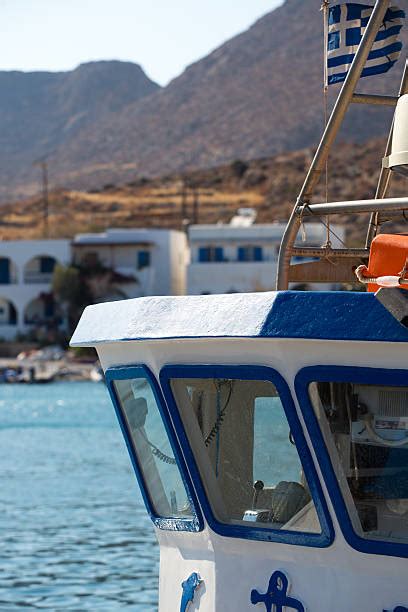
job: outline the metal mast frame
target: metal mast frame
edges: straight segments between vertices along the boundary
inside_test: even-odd
[[[406,64],[399,93],[397,97],[354,93],[378,32],[383,21],[391,0],[377,0],[357,51],[332,112],[287,225],[281,244],[278,263],[277,290],[287,289],[290,282],[356,282],[352,268],[365,262],[369,254],[369,247],[381,221],[381,212],[393,213],[408,209],[408,198],[384,199],[388,189],[391,171],[387,168],[381,168],[375,199],[356,202],[340,202],[320,204],[310,204],[313,193],[328,158],[329,154],[349,106],[352,103],[396,106],[399,97],[408,91],[408,64]],[[365,248],[357,249],[333,249],[328,245],[320,248],[300,247],[293,246],[304,216],[356,213],[372,212]],[[309,257],[319,257],[321,261],[291,265],[292,256]],[[386,155],[390,153],[391,148],[393,127],[391,128],[386,151]]]

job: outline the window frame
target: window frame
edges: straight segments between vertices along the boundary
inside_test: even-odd
[[[199,532],[203,530],[204,526],[202,515],[183,456],[172,427],[167,408],[158,384],[151,370],[144,364],[138,365],[109,367],[106,371],[105,376],[107,388],[124,438],[131,462],[134,471],[139,485],[144,503],[152,521],[157,528],[169,531]],[[120,380],[133,380],[138,378],[147,380],[151,387],[174,457],[187,493],[187,497],[191,506],[192,518],[163,517],[156,513],[134,446],[125,415],[114,386],[114,382]]]
[[[365,553],[408,558],[408,544],[399,543],[363,538],[355,532],[346,503],[340,488],[329,451],[327,447],[310,398],[308,390],[309,384],[315,382],[345,382],[365,384],[373,384],[396,387],[408,386],[408,370],[363,367],[355,366],[330,366],[321,365],[305,367],[298,372],[295,379],[295,390],[309,435],[314,441],[316,455],[342,534],[349,545],[357,551]]]
[[[178,364],[164,366],[159,373],[160,382],[182,450],[187,461],[205,519],[212,530],[221,536],[260,541],[264,541],[319,548],[329,547],[335,538],[332,522],[310,451],[305,438],[288,385],[282,376],[275,370],[266,366],[242,365],[188,365]],[[246,525],[233,525],[220,522],[215,516],[208,497],[175,400],[171,388],[170,381],[175,378],[225,378],[254,381],[258,380],[271,382],[277,389],[287,421],[295,441],[301,464],[305,474],[320,523],[322,532],[318,534],[278,529],[254,527],[250,522]]]

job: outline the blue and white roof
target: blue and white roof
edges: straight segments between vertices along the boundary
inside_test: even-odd
[[[408,342],[408,329],[401,325],[372,294],[348,292],[307,292],[286,291],[244,294],[168,297],[147,297],[94,305],[86,308],[71,341],[71,346],[91,346],[102,343],[180,338],[290,338]]]

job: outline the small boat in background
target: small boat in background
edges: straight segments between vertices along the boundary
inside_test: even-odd
[[[90,370],[89,377],[92,382],[103,382],[104,380],[104,374],[102,369],[100,365],[96,365]]]

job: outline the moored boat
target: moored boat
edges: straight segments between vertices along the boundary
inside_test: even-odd
[[[312,192],[348,106],[352,101],[389,105],[391,97],[358,95],[354,90],[389,7],[387,0],[376,0],[361,41],[291,217],[281,248],[277,292],[246,294],[142,298],[87,307],[70,344],[96,347],[109,391],[147,509],[153,521],[160,546],[160,612],[219,612],[261,610],[400,612],[408,609],[408,596],[405,581],[408,552],[408,280],[407,276],[408,236],[378,233],[383,220],[407,214],[408,198],[385,198],[391,170],[403,172],[408,164],[408,139],[401,126],[408,125],[408,71],[404,72],[400,94],[392,100],[397,109],[375,200],[355,202],[311,204]],[[372,213],[366,244],[360,249],[332,249],[329,241],[320,249],[294,248],[294,240],[305,217],[352,212]],[[363,282],[370,291],[302,292],[286,290],[293,281]],[[291,265],[294,257],[305,257],[306,263]]]

